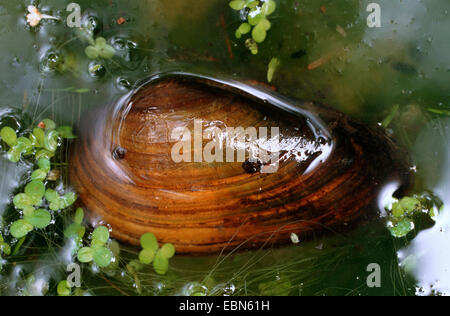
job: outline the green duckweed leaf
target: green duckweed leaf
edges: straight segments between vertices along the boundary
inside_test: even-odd
[[[13,204],[19,209],[24,209],[29,206],[32,206],[33,204],[33,199],[29,196],[27,194],[21,193],[22,194],[17,194],[13,199]]]
[[[392,227],[389,228],[390,231],[392,235],[393,236],[397,238],[405,237],[406,235],[414,229],[414,225],[411,219],[405,218]]]
[[[34,134],[30,134],[28,137],[28,138],[31,142],[32,143],[32,147],[39,147],[40,145],[35,135]]]
[[[107,43],[106,39],[102,37],[98,37],[96,40],[96,46],[98,47],[102,47],[106,45],[107,45]]]
[[[399,202],[397,202],[392,205],[392,215],[397,218],[398,218],[402,217],[405,213],[405,211]]]
[[[175,248],[172,244],[168,243],[162,246],[160,250],[161,256],[162,256],[168,259],[172,258],[175,254]]]
[[[7,156],[9,161],[16,163],[20,161],[21,156],[22,152],[14,147],[8,151],[8,152]]]
[[[244,0],[234,0],[229,3],[230,7],[234,10],[239,11],[245,8],[246,4],[246,1]]]
[[[39,168],[44,171],[48,173],[49,172],[51,168],[51,164],[49,159],[45,158],[40,158],[37,163]]]
[[[50,210],[55,211],[57,211],[63,208],[59,202],[51,202],[49,205]]]
[[[408,213],[412,213],[413,212],[420,206],[420,202],[418,199],[409,197],[405,197],[400,200],[400,204],[403,209]]]
[[[33,225],[35,229],[36,228],[39,229],[43,229],[47,227],[50,223],[52,219],[51,214],[47,211],[43,209],[39,209],[35,211],[30,215],[25,217],[26,221]]]
[[[77,256],[78,260],[83,263],[88,263],[92,261],[93,261],[93,250],[89,247],[84,247],[79,250]]]
[[[27,184],[24,191],[26,195],[27,195],[35,201],[41,201],[44,196],[46,192],[44,183],[41,181],[34,180]]]
[[[99,53],[102,58],[106,59],[110,59],[114,57],[116,53],[115,49],[111,46],[110,45],[106,45],[101,48]]]
[[[250,32],[251,28],[250,24],[248,23],[242,23],[238,29],[239,30],[241,34],[246,34]]]
[[[33,129],[33,135],[36,139],[38,141],[39,147],[44,147],[45,132],[44,131],[42,128],[37,127]]]
[[[36,160],[38,160],[42,158],[49,159],[53,157],[54,157],[54,152],[52,152],[46,149],[42,149],[38,151],[35,156]]]
[[[253,1],[249,1],[247,4],[247,6],[249,9],[253,9],[257,7],[259,3],[259,1],[257,0]]]
[[[156,252],[159,247],[157,240],[154,234],[150,233],[145,233],[147,234],[142,235],[140,239],[140,242],[143,249],[146,249],[151,250],[156,253]]]
[[[47,172],[41,169],[34,170],[31,176],[31,179],[34,181],[43,181],[45,180],[47,176]]]
[[[57,292],[58,296],[70,296],[71,294],[71,287],[68,281],[66,280],[62,280],[64,281],[60,281],[57,286]]]
[[[259,9],[254,9],[249,13],[248,18],[248,23],[253,26],[255,26],[259,24],[261,20],[265,18],[265,17],[261,12]]]
[[[74,222],[81,225],[84,219],[84,212],[82,208],[77,208],[77,209],[74,216]]]
[[[56,129],[56,124],[53,120],[49,119],[45,119],[41,122],[45,125],[45,130],[50,131]]]
[[[11,128],[9,127],[5,127],[1,129],[0,134],[1,139],[11,147],[12,147],[16,144],[17,138],[16,132]]]
[[[272,58],[272,59],[269,64],[268,69],[267,75],[267,79],[269,83],[272,82],[275,72],[279,66],[280,64],[280,62],[278,58]]]
[[[272,0],[270,0],[266,2],[262,5],[262,10],[263,14],[267,16],[272,14],[276,9],[276,2]]]
[[[105,245],[109,239],[110,235],[108,228],[104,226],[98,226],[94,231],[92,235],[92,245],[94,245],[98,247]]]
[[[96,46],[88,46],[87,48],[86,46],[85,52],[86,56],[90,59],[97,59],[99,56],[100,55],[99,50]]]
[[[260,24],[262,28],[267,31],[271,28],[271,23],[270,21],[266,19],[262,19],[259,23],[259,26]]]
[[[67,238],[83,238],[85,234],[86,230],[83,226],[77,223],[73,223],[67,227],[64,232],[64,236]]]
[[[116,258],[117,257],[120,255],[120,244],[116,241],[112,240],[108,245],[108,247]]]
[[[241,36],[250,32],[251,31],[251,27],[249,23],[242,23],[237,30],[235,36],[236,34],[236,38],[241,38]]]
[[[73,192],[67,192],[69,193],[65,193],[60,199],[60,207],[64,209],[72,205],[76,202],[77,198],[77,195]]]
[[[143,264],[150,264],[153,260],[155,256],[155,252],[153,250],[147,249],[143,249],[139,254],[139,261]]]
[[[30,152],[33,148],[32,143],[30,139],[25,137],[19,137],[16,142],[16,144],[12,147],[23,153],[26,152]]]
[[[252,33],[252,37],[256,43],[262,43],[266,39],[267,33],[265,29],[265,25],[263,23],[259,23],[261,24],[256,25],[253,30]]]
[[[153,267],[156,273],[162,275],[166,274],[168,270],[169,266],[169,262],[168,259],[163,256],[162,256],[160,251],[158,251],[153,261]]]
[[[60,198],[59,195],[55,190],[51,189],[47,189],[45,193],[45,197],[47,201],[56,203],[57,201],[58,203]]]
[[[95,42],[95,45],[88,46],[85,50],[85,52],[88,58],[92,59],[96,59],[100,57],[105,59],[109,59],[113,58],[116,53],[115,49],[111,46],[107,44],[106,40],[102,37],[98,37]]]
[[[93,259],[94,261],[99,267],[104,268],[110,265],[112,258],[112,254],[110,250],[108,248],[104,247],[98,247],[93,249]]]
[[[31,216],[34,213],[35,209],[35,208],[31,206],[27,206],[23,209],[23,213],[25,217]]]
[[[28,222],[25,220],[18,220],[11,225],[10,229],[11,235],[15,238],[19,239],[26,236],[27,234],[33,230],[33,225]]]

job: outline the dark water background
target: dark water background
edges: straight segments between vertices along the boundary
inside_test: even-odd
[[[449,181],[450,45],[448,38],[450,5],[447,0],[420,1],[379,0],[382,11],[382,28],[368,28],[366,22],[368,1],[344,0],[277,0],[277,9],[271,17],[272,27],[257,56],[250,55],[242,40],[234,38],[234,32],[241,22],[239,14],[231,10],[225,0],[112,0],[78,0],[85,15],[96,16],[103,23],[102,34],[119,52],[112,62],[106,64],[106,75],[100,79],[88,75],[89,62],[84,53],[85,44],[76,38],[74,31],[61,22],[43,21],[38,28],[29,28],[25,18],[28,1],[0,0],[0,114],[12,108],[26,113],[35,124],[45,117],[51,117],[59,124],[75,125],[83,119],[83,111],[95,106],[112,103],[152,72],[179,69],[219,76],[225,75],[244,80],[266,81],[267,64],[274,56],[282,61],[272,83],[281,94],[322,102],[369,124],[379,124],[397,103],[401,107],[388,131],[412,154],[417,173],[416,192],[431,190],[447,203],[449,198]],[[347,234],[318,238],[282,249],[272,249],[226,257],[174,257],[168,276],[158,277],[150,269],[140,274],[137,280],[119,271],[107,273],[85,269],[83,276],[83,287],[89,294],[135,294],[138,282],[143,294],[187,294],[201,292],[216,294],[366,295],[371,294],[399,295],[430,294],[431,288],[444,294],[450,294],[449,235],[446,231],[449,211],[446,207],[434,227],[400,240],[392,239],[382,219]],[[0,291],[4,294],[40,294],[46,282],[51,286],[64,277],[64,249],[47,244],[40,249],[40,256],[17,259],[7,275],[0,276]],[[0,164],[0,210],[6,209],[26,167],[13,165],[3,159]],[[50,0],[32,3],[47,14],[65,17],[66,1]],[[366,286],[367,266],[371,263],[380,264],[382,273],[382,287],[375,290]],[[65,63],[65,72],[54,71],[50,59]],[[308,71],[308,65],[326,56],[323,66]],[[132,256],[135,250],[124,247],[125,256]],[[122,16],[128,21],[120,26],[115,21]],[[31,282],[33,290],[24,291]]]

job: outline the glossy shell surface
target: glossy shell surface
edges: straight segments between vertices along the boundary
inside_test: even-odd
[[[317,233],[339,231],[369,220],[379,212],[380,194],[386,184],[392,184],[399,189],[407,189],[411,182],[406,155],[386,136],[381,128],[366,126],[322,105],[286,99],[262,86],[208,78],[191,74],[172,73],[157,75],[112,106],[101,107],[93,111],[80,129],[83,133],[73,151],[70,176],[80,195],[80,200],[93,217],[112,225],[112,235],[119,240],[137,245],[142,234],[152,231],[161,243],[174,243],[178,253],[214,253],[222,250],[249,249],[289,243],[291,232],[304,238]],[[244,158],[237,153],[246,153]]]

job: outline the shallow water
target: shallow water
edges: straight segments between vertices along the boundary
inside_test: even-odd
[[[174,257],[168,276],[156,276],[150,269],[139,274],[139,280],[121,272],[101,272],[86,268],[83,274],[83,288],[90,294],[166,294],[189,294],[205,291],[210,294],[368,295],[406,295],[435,293],[450,294],[449,268],[445,248],[448,239],[449,211],[448,206],[450,150],[448,134],[450,103],[450,62],[448,34],[450,23],[448,1],[390,0],[378,1],[382,9],[382,28],[368,28],[366,24],[368,1],[344,0],[305,1],[277,0],[277,9],[271,17],[272,26],[256,57],[250,54],[243,41],[235,38],[234,33],[240,22],[239,14],[230,9],[226,1],[196,0],[107,1],[78,1],[85,14],[96,16],[103,21],[102,35],[116,48],[117,58],[106,64],[106,74],[102,79],[90,76],[88,70],[90,62],[84,53],[86,44],[77,39],[73,29],[60,22],[42,21],[38,28],[29,28],[25,18],[28,1],[4,1],[0,2],[0,112],[11,109],[28,114],[28,123],[36,125],[42,118],[51,117],[59,124],[78,126],[86,109],[115,102],[151,73],[170,70],[181,70],[245,80],[266,81],[267,66],[272,57],[278,57],[281,63],[271,84],[283,95],[322,102],[369,124],[379,124],[390,114],[394,105],[400,105],[400,109],[388,130],[399,143],[410,151],[416,176],[416,193],[431,190],[447,205],[434,226],[426,221],[405,239],[393,239],[386,227],[383,218],[349,233],[314,238],[289,247],[218,257]],[[34,255],[20,253],[11,261],[16,264],[0,276],[0,291],[4,294],[42,294],[47,282],[51,289],[65,274],[65,265],[72,260],[67,254],[71,245],[61,246],[50,243],[53,229],[28,241]],[[29,167],[25,164],[15,165],[1,159],[0,211],[5,212]],[[366,283],[367,267],[371,262],[381,265],[382,288],[369,288]],[[66,4],[58,0],[33,2],[46,14],[64,16]],[[134,256],[137,250],[123,246],[124,259]],[[116,24],[120,16],[128,21],[121,25]],[[55,57],[60,69],[55,71]]]

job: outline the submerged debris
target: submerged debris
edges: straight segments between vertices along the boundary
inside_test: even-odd
[[[293,233],[291,233],[290,238],[293,244],[297,244],[301,241],[300,240],[297,234]]]
[[[35,6],[30,5],[27,9],[29,13],[27,16],[27,22],[30,26],[34,27],[38,26],[40,22],[42,19],[46,19],[59,20],[59,18],[41,13]]]

